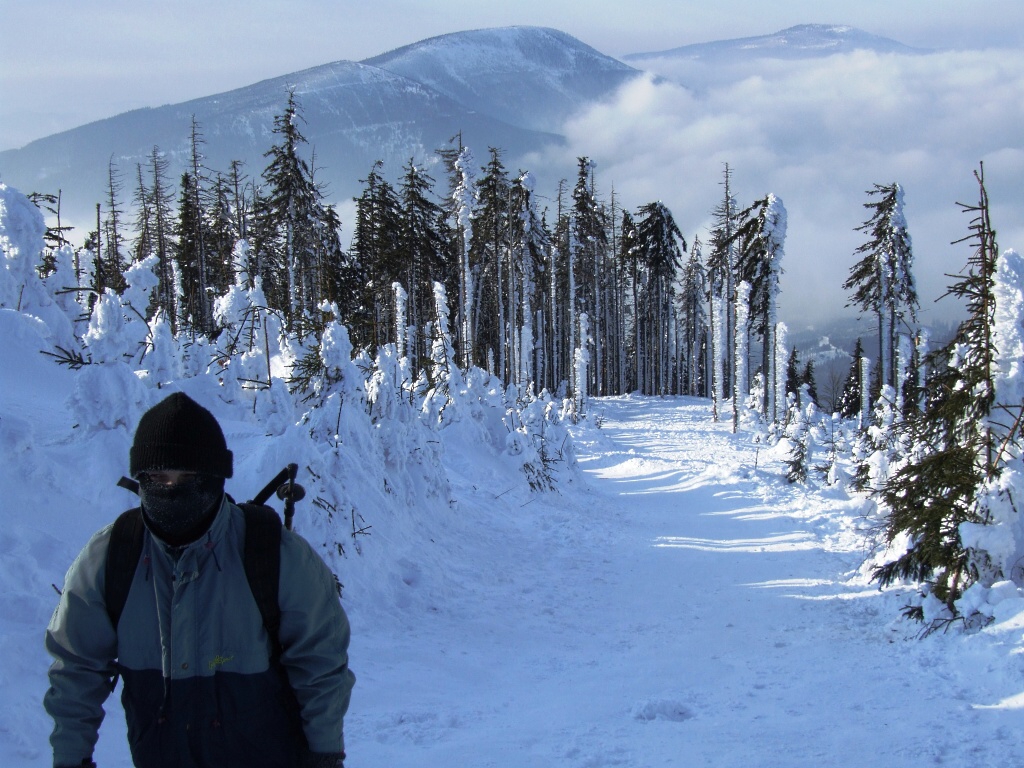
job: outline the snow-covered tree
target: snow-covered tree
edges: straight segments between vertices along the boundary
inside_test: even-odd
[[[997,249],[982,168],[976,175],[981,193],[978,204],[960,206],[973,215],[968,239],[975,248],[966,268],[947,292],[965,300],[968,315],[949,344],[931,355],[923,411],[906,424],[913,446],[908,460],[888,478],[878,494],[887,511],[887,541],[892,543],[907,535],[910,543],[897,557],[874,570],[874,577],[883,585],[905,578],[924,583],[924,589],[954,614],[961,593],[989,567],[986,557],[977,557],[961,538],[961,525],[991,523],[991,513],[981,501],[981,489],[998,481],[1018,434],[1019,421],[1001,428],[992,420],[997,410],[996,389],[999,355],[995,342]],[[929,618],[921,606],[909,611],[918,618]],[[1020,402],[1010,404],[1018,410]]]
[[[749,347],[749,327],[750,285],[745,281],[740,281],[736,288],[736,331],[735,358],[733,362],[734,375],[732,399],[733,433],[738,432],[740,424],[741,410],[745,407],[746,399],[749,392],[750,384],[748,379],[747,366]]]
[[[682,363],[683,390],[686,394],[703,396],[707,394],[702,384],[706,379],[706,364],[703,352],[708,334],[708,322],[705,301],[707,294],[707,280],[702,258],[700,241],[695,238],[690,250],[690,256],[683,270],[680,282],[680,310],[678,320],[680,328],[680,340]]]
[[[304,329],[326,296],[324,269],[334,265],[325,263],[324,247],[337,252],[330,235],[336,236],[336,218],[324,204],[322,192],[315,182],[310,165],[300,154],[300,147],[307,142],[299,129],[302,114],[294,92],[290,91],[284,112],[275,117],[273,133],[280,138],[264,155],[270,160],[262,175],[268,189],[262,204],[264,257],[260,266],[265,286],[273,291],[268,297],[274,306],[283,312],[289,328]],[[390,281],[382,288],[387,306]]]
[[[666,394],[669,383],[668,375],[671,353],[668,344],[670,327],[673,323],[675,284],[686,242],[669,209],[660,200],[642,206],[638,211],[634,245],[642,271],[642,287],[639,298],[638,317],[642,347],[637,356],[644,363],[643,392],[650,394]]]
[[[363,192],[355,199],[356,211],[350,254],[354,291],[358,296],[347,318],[356,346],[374,348],[390,341],[395,325],[392,313],[391,284],[402,278],[398,259],[401,222],[400,204],[394,188],[381,174],[383,162],[377,160],[363,181]]]
[[[851,419],[859,416],[862,408],[861,385],[861,370],[864,353],[861,340],[858,336],[855,346],[850,369],[845,380],[837,406],[839,414],[844,418]]]
[[[715,374],[713,384],[713,397],[716,401],[729,399],[736,333],[737,329],[735,317],[735,288],[737,281],[737,248],[734,236],[737,226],[738,205],[731,191],[731,168],[726,162],[723,174],[723,198],[712,213],[714,222],[711,237],[711,251],[708,261],[708,299],[712,318],[720,317],[717,323],[721,326],[716,330],[716,320],[712,322],[711,352]]]
[[[779,284],[787,223],[786,211],[781,200],[772,193],[740,212],[737,217],[740,223],[733,237],[737,247],[737,270],[739,278],[750,285],[750,330],[762,338],[762,368],[767,383],[774,382],[775,343],[774,332],[776,327]],[[776,409],[770,385],[763,406],[763,415],[771,417]]]
[[[904,213],[904,191],[898,183],[876,185],[866,193],[876,198],[863,205],[872,211],[870,219],[856,229],[869,234],[870,239],[855,251],[863,257],[851,268],[850,275],[842,287],[852,292],[850,305],[858,307],[861,311],[873,313],[877,317],[879,348],[879,371],[882,383],[900,389],[903,384],[897,378],[896,360],[902,323],[908,319],[915,322],[918,302],[912,269],[913,261],[911,241]]]

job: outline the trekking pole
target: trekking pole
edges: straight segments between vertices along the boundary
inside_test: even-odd
[[[287,529],[291,530],[295,502],[303,499],[305,495],[305,489],[294,481],[297,473],[297,464],[292,463],[288,465],[285,471],[287,474],[287,479],[277,489],[276,494],[278,498],[284,500],[284,524]]]
[[[267,500],[289,479],[290,472],[290,468],[297,465],[290,465],[275,476],[249,503],[257,505],[265,505]]]

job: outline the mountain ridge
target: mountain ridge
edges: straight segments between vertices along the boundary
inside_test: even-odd
[[[641,61],[658,58],[674,58],[715,60],[738,56],[753,58],[777,58],[788,59],[815,58],[859,50],[870,50],[881,53],[926,54],[927,49],[914,48],[887,37],[876,35],[848,25],[832,24],[800,24],[770,34],[691,44],[660,51],[633,53],[621,57],[623,61]]]
[[[521,62],[507,77],[518,77],[516,91],[521,103],[500,108],[504,91],[491,76],[479,73],[480,57],[463,60],[461,68],[440,60],[429,70],[458,84],[425,83],[408,76],[409,68],[392,53],[373,58],[393,66],[389,69],[364,62],[338,61],[263,80],[244,87],[174,104],[136,109],[36,140],[21,148],[0,152],[0,179],[25,191],[63,191],[63,204],[75,223],[88,222],[97,200],[106,199],[108,160],[112,158],[133,189],[137,164],[145,168],[154,146],[169,159],[169,181],[175,185],[187,162],[193,114],[204,138],[203,155],[207,166],[226,173],[232,160],[242,160],[251,179],[259,175],[265,164],[263,154],[273,143],[273,118],[283,111],[289,90],[294,89],[303,113],[302,131],[315,154],[319,180],[326,183],[335,202],[354,195],[358,181],[380,159],[392,175],[413,156],[417,162],[436,162],[434,152],[460,133],[467,145],[480,148],[496,146],[515,157],[563,141],[557,130],[567,111],[613,92],[624,81],[641,73],[556,30],[524,27],[474,31],[443,36],[448,43],[489,51],[496,72],[513,44],[546,60],[530,77]],[[415,51],[419,62],[430,62],[429,40],[396,51]],[[459,94],[481,94],[469,103],[458,100]],[[582,60],[584,67],[568,66]]]
[[[404,76],[440,92],[461,103],[472,104],[504,121],[537,130],[549,130],[563,121],[574,110],[613,91],[629,79],[641,75],[640,71],[600,52],[566,33],[547,27],[514,26],[474,30],[435,36],[361,61]],[[519,96],[525,93],[530,95],[529,101]]]

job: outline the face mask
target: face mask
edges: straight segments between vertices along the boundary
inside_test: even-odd
[[[216,513],[223,491],[223,479],[207,475],[197,474],[180,482],[169,485],[156,482],[142,474],[139,479],[139,495],[144,514],[154,532],[162,539],[171,545],[182,545],[195,541],[208,529]]]

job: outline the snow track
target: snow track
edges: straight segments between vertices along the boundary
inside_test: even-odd
[[[590,486],[540,498],[460,487],[458,520],[452,522],[445,577],[420,581],[425,610],[373,626],[361,626],[362,610],[354,608],[353,666],[360,677],[347,729],[352,766],[774,766],[976,766],[1024,764],[1021,709],[1011,699],[1024,688],[1020,669],[987,638],[937,635],[918,641],[915,627],[898,622],[900,595],[883,595],[856,576],[862,538],[854,535],[860,503],[840,492],[788,485],[778,458],[713,423],[706,400],[623,397],[596,402],[604,427],[580,435],[577,450]]]

